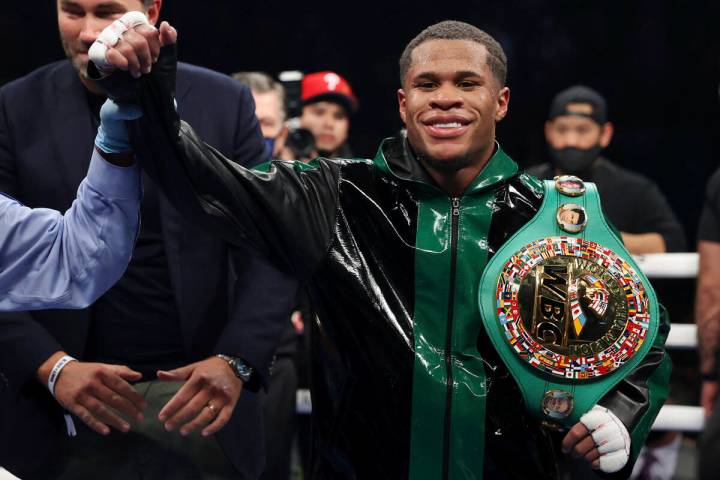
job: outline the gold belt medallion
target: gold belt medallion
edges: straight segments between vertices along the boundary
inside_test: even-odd
[[[525,246],[506,263],[499,278],[497,288],[497,312],[507,340],[517,354],[531,366],[551,375],[568,379],[585,380],[612,372],[636,353],[646,337],[649,325],[649,306],[643,283],[631,265],[612,251],[597,243],[580,238],[562,236],[542,239]]]

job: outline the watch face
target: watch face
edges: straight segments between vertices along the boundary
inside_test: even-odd
[[[245,381],[248,381],[252,374],[252,369],[246,365],[240,360],[236,358],[232,358],[229,362],[235,373],[238,377]]]
[[[233,371],[236,376],[244,381],[248,381],[252,375],[252,367],[245,364],[241,358],[231,356],[222,354],[218,354],[217,357],[221,358],[226,361]]]
[[[649,301],[642,281],[631,265],[609,249],[594,242],[572,237],[553,237],[535,241],[514,254],[504,267],[498,280],[497,291],[497,306],[498,318],[506,339],[517,355],[533,367],[545,373],[568,379],[584,380],[609,373],[620,367],[640,349],[647,335],[650,319]]]

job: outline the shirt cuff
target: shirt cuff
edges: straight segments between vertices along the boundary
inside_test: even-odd
[[[92,189],[100,193],[103,197],[111,199],[136,199],[141,195],[140,176],[140,169],[136,161],[134,165],[127,167],[122,167],[107,162],[94,148],[90,164],[86,177],[87,182]]]

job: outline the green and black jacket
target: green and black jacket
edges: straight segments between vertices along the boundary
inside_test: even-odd
[[[526,416],[519,390],[489,342],[476,303],[478,283],[490,256],[538,211],[543,192],[535,178],[519,174],[517,165],[499,147],[485,168],[461,197],[450,198],[431,182],[401,135],[383,142],[374,160],[336,160],[319,159],[309,164],[275,161],[254,172],[241,168],[201,141],[190,126],[180,121],[172,104],[174,61],[170,55],[139,83],[120,80],[108,87],[112,96],[140,102],[145,115],[131,126],[134,147],[145,168],[179,210],[230,241],[251,246],[309,285],[317,315],[313,322],[313,376],[314,456],[312,478],[401,479],[555,478],[558,453],[557,440]],[[633,435],[635,452],[639,448],[665,397],[670,363],[662,347],[668,328],[666,323],[657,343],[641,364],[600,402],[621,418]],[[248,132],[248,148],[263,149],[260,132]]]

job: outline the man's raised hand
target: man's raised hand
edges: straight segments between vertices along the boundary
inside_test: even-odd
[[[159,29],[149,24],[144,14],[140,12],[128,12],[103,30],[91,47],[89,53],[90,60],[104,73],[109,73],[117,69],[128,71],[133,77],[137,78],[144,74],[150,73],[153,63],[157,60],[161,47],[177,42],[177,31],[167,22],[162,22]]]

